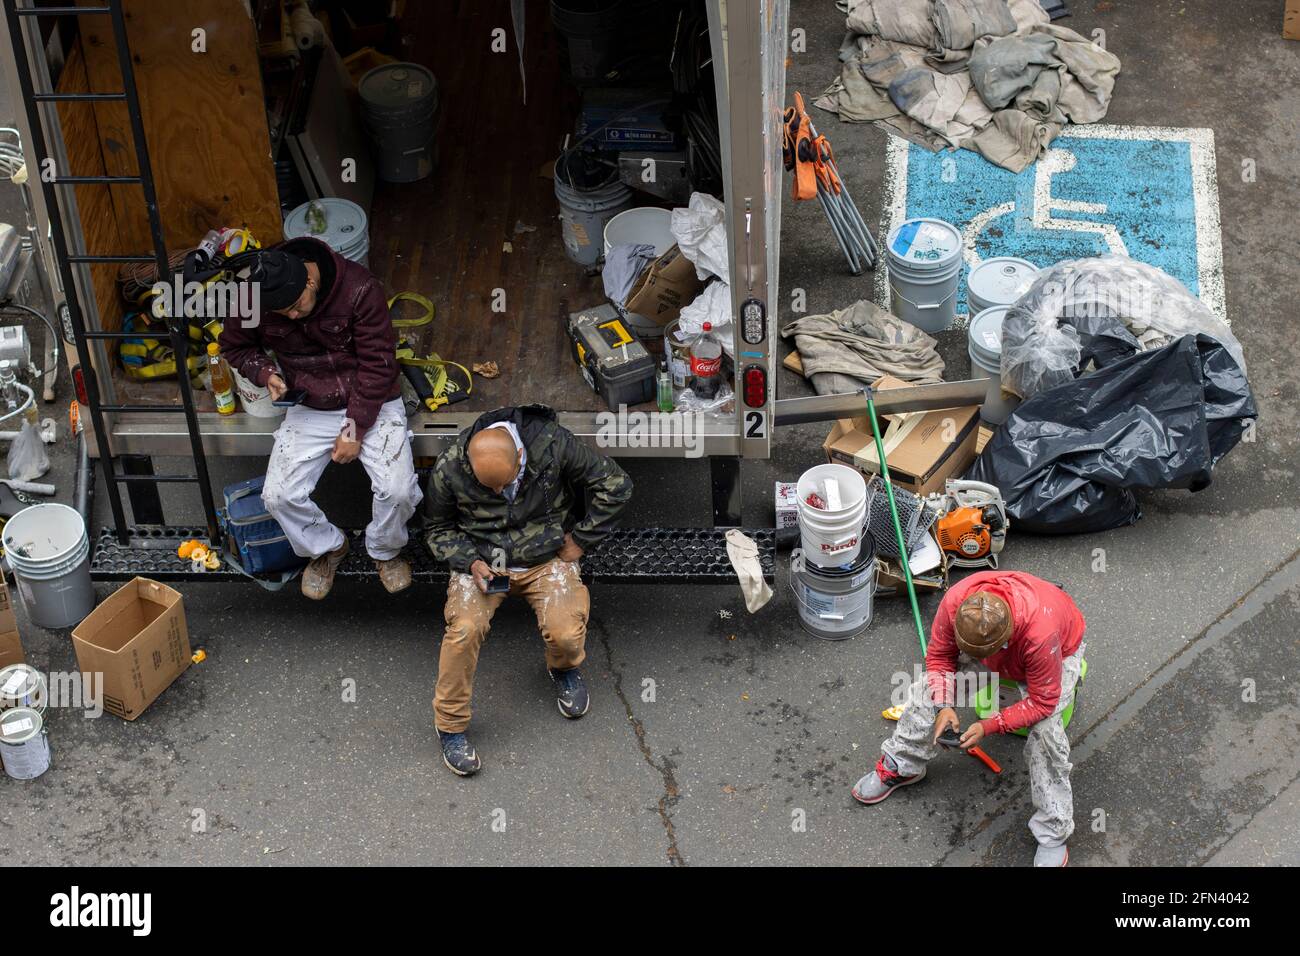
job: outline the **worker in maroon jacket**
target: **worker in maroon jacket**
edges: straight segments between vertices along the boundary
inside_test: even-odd
[[[393,594],[411,585],[411,569],[401,553],[407,542],[407,524],[422,498],[413,464],[395,354],[396,338],[380,281],[362,265],[344,259],[318,239],[299,238],[259,253],[247,277],[260,285],[261,314],[257,322],[227,321],[219,341],[226,359],[245,378],[268,389],[275,400],[296,389],[306,393],[300,403],[289,408],[277,432],[261,497],[268,511],[279,522],[296,554],[311,560],[302,577],[302,594],[318,600],[330,592],[336,570],[349,549],[347,536],[327,519],[310,496],[328,462],[347,463],[359,457],[371,480],[373,499],[372,519],[366,530],[366,545],[386,589]]]
[[[964,692],[975,693],[975,665],[959,667],[959,654],[967,655],[986,667],[995,688],[1000,677],[1020,682],[1023,698],[994,716],[971,724],[960,736],[961,748],[968,751],[986,736],[1030,727],[1025,749],[1034,807],[1029,827],[1039,844],[1034,866],[1065,866],[1068,860],[1066,842],[1074,830],[1068,739],[1060,716],[1072,700],[1083,662],[1085,620],[1069,596],[1053,585],[1026,573],[989,571],[971,575],[947,591],[934,620],[923,679],[913,684],[893,737],[884,742],[877,766],[854,785],[853,796],[866,805],[881,802],[898,787],[918,782],[925,777],[927,762],[937,754],[940,734],[962,730],[954,707],[971,701],[958,700],[959,668]]]

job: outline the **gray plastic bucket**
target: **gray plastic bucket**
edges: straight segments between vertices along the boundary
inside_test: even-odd
[[[1039,270],[1029,260],[1013,257],[996,257],[985,260],[970,270],[967,280],[967,312],[972,318],[988,308],[1013,305],[1034,281]]]
[[[566,40],[571,76],[575,81],[588,82],[601,78],[613,64],[620,17],[621,0],[551,0],[551,18],[557,31]]]
[[[825,640],[845,640],[861,634],[869,627],[873,617],[877,572],[872,541],[869,535],[863,535],[864,545],[858,558],[850,565],[840,568],[824,568],[805,562],[800,551],[792,553],[792,577],[791,586],[795,596],[801,625],[808,633]]]
[[[956,298],[963,262],[961,233],[955,226],[938,219],[919,218],[907,220],[892,229],[887,238],[887,264],[893,314],[927,332],[943,331],[952,326],[956,316]]]
[[[427,68],[415,63],[399,62],[378,66],[365,73],[358,85],[358,93],[361,99],[363,124],[374,146],[376,173],[381,180],[393,183],[408,183],[423,179],[431,173],[437,161],[436,134],[438,91],[436,78]]]
[[[320,239],[345,258],[367,267],[370,244],[366,212],[358,205],[346,199],[334,197],[324,197],[305,203],[291,211],[285,220],[283,228],[285,239],[308,237]],[[324,233],[312,233],[307,212],[313,203],[321,206],[325,214],[326,228]]]
[[[574,262],[583,266],[594,266],[602,256],[605,226],[615,216],[632,205],[632,191],[619,180],[617,169],[609,169],[609,178],[586,189],[571,179],[567,172],[566,157],[561,157],[555,164],[555,195],[560,207],[559,217],[566,254]]]
[[[981,420],[992,425],[1002,425],[1020,401],[1012,397],[1004,398],[1002,394],[1000,368],[1001,364],[1002,324],[1009,306],[996,306],[980,312],[971,320],[968,329],[968,350],[972,365],[972,377],[988,379],[988,383],[985,400],[981,409]]]
[[[14,571],[19,594],[31,620],[39,626],[50,629],[60,629],[75,626],[94,608],[95,598],[89,571],[90,544],[82,518],[75,509],[62,504],[45,503],[31,506],[15,514],[4,527],[3,542],[6,556]]]

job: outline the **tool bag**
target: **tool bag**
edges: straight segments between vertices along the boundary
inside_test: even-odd
[[[308,562],[294,553],[282,528],[266,510],[261,495],[265,477],[260,476],[227,486],[223,490],[225,507],[218,515],[226,542],[226,556],[238,562],[239,566],[248,574],[274,574],[297,571]]]

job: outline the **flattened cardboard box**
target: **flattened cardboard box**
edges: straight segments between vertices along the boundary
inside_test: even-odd
[[[625,303],[626,310],[639,315],[662,326],[666,325],[678,318],[682,307],[691,303],[704,287],[698,278],[693,264],[682,255],[677,245],[673,246],[648,266],[634,286]]]
[[[915,414],[923,415],[896,447],[885,453],[894,485],[922,496],[942,490],[947,479],[958,477],[968,469],[976,456],[979,420],[979,406],[969,406]],[[870,420],[865,415],[855,419],[837,421],[823,444],[828,461],[845,464],[869,475],[879,472]],[[876,387],[882,390],[907,384],[887,376],[877,382]]]
[[[84,673],[103,673],[104,709],[127,720],[135,720],[192,662],[182,596],[172,588],[146,578],[136,577],[104,601],[73,630],[72,635],[79,668]]]
[[[17,663],[26,661],[8,588],[4,577],[0,574],[0,669]]]

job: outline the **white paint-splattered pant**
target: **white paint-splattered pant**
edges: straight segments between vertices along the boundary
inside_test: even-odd
[[[277,432],[261,496],[269,513],[280,523],[296,555],[313,559],[339,547],[344,539],[343,532],[330,522],[310,496],[327,464],[346,417],[345,410],[322,411],[299,405],[290,408]],[[384,403],[373,426],[363,434],[359,458],[371,480],[373,499],[372,519],[366,529],[366,548],[372,559],[385,560],[398,556],[408,541],[407,524],[423,497],[414,470],[403,402],[397,399]]]
[[[1060,716],[1073,699],[1083,660],[1084,648],[1082,644],[1077,652],[1062,662],[1061,693],[1055,712],[1031,726],[1025,745],[1025,755],[1035,811],[1027,825],[1040,845],[1052,847],[1065,843],[1074,830],[1072,790],[1070,780],[1070,744]],[[894,759],[901,776],[916,775],[942,749],[933,743],[933,727],[939,710],[930,701],[922,680],[909,687],[907,703],[892,736],[882,744],[883,751]],[[962,674],[972,675],[984,669],[964,664],[958,668]],[[965,686],[975,687],[971,679]]]

